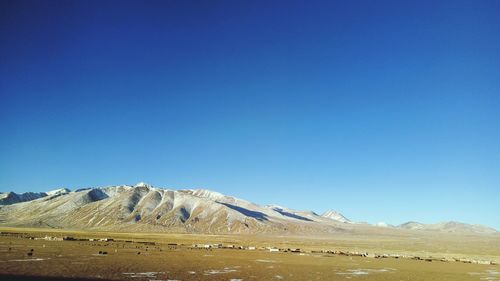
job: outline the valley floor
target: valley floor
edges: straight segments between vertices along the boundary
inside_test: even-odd
[[[73,280],[94,279],[139,281],[148,280],[224,280],[228,281],[251,280],[438,280],[481,280],[500,281],[500,266],[493,264],[479,264],[439,261],[447,255],[471,259],[475,257],[498,259],[499,237],[469,237],[469,241],[463,241],[463,254],[459,250],[459,237],[449,238],[450,248],[440,244],[438,237],[412,244],[392,237],[379,237],[371,238],[356,236],[344,236],[325,238],[278,237],[223,235],[147,234],[72,232],[37,229],[10,229],[0,229],[0,279],[5,280]],[[398,250],[399,243],[401,252],[411,253],[415,256],[431,254],[437,258],[428,261],[405,258],[376,258],[320,253],[320,249],[339,249],[343,252],[358,252],[361,248],[380,253]],[[228,247],[241,247],[246,249],[211,248],[206,250],[204,245],[221,245]],[[300,252],[271,252],[268,248],[286,249],[300,249]],[[491,246],[487,251],[480,250],[484,243]],[[77,241],[59,241],[65,236]],[[42,240],[46,236],[57,241]],[[107,241],[88,241],[102,239]],[[196,243],[200,248],[193,247]]]

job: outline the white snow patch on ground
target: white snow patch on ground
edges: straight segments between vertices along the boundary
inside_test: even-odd
[[[124,273],[122,274],[129,276],[127,277],[136,278],[157,278],[155,277],[159,274],[163,274],[166,272],[143,272],[141,273]]]
[[[257,261],[255,262],[270,263],[276,263],[276,261],[274,260],[258,259],[254,261]]]
[[[497,271],[492,269],[488,269],[483,272],[469,272],[469,275],[475,276],[479,277],[479,280],[496,281],[500,281],[500,271]]]
[[[40,261],[47,260],[50,258],[45,259],[41,258],[32,258],[30,259],[18,259],[10,260],[8,261],[15,262],[31,261]]]
[[[224,274],[232,272],[237,272],[237,270],[232,267],[226,267],[224,268],[219,270],[215,269],[212,269],[204,271],[204,275],[211,275],[220,274]]]
[[[339,275],[356,276],[363,275],[367,275],[371,273],[389,273],[393,271],[395,271],[395,269],[391,268],[383,268],[381,269],[351,269],[344,272],[338,272],[335,274]]]
[[[348,270],[348,272],[340,272],[335,274],[342,275],[366,275],[370,274],[366,271],[358,270]]]

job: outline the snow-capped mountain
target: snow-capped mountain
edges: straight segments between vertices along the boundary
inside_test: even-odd
[[[344,223],[351,223],[351,221],[345,217],[345,216],[338,212],[333,210],[329,210],[322,214],[322,217],[328,218],[330,219]]]
[[[0,193],[0,205],[8,205],[17,203],[22,202],[29,201],[43,197],[48,195],[45,193],[40,193],[28,192],[19,194],[14,192],[8,192],[4,193]]]
[[[322,234],[350,231],[404,231],[400,229],[426,229],[452,231],[466,231],[491,233],[491,228],[455,223],[438,224],[422,227],[410,223],[395,227],[377,227],[363,223],[352,223],[341,214],[335,211],[329,211],[320,216],[312,211],[300,211],[276,205],[263,206],[241,199],[204,189],[190,189],[176,190],[154,187],[145,183],[139,183],[135,185],[122,185],[97,188],[86,188],[73,191],[64,188],[42,193],[27,193],[23,194],[7,193],[0,193],[0,226],[44,227],[95,230],[179,232],[196,233],[245,233]],[[390,226],[385,223],[378,226]]]
[[[62,189],[58,189],[46,192],[47,196],[49,196],[60,195],[65,194],[70,192],[70,190],[66,188],[60,188]]]
[[[53,227],[60,228],[118,230],[134,230],[210,233],[223,233],[294,232],[309,231],[334,232],[339,229],[335,222],[327,223],[318,223],[322,218],[311,212],[303,212],[291,210],[276,210],[244,200],[203,189],[174,190],[159,188],[143,183],[131,186],[127,185],[80,189],[72,192],[62,189],[42,194],[38,197],[26,202],[16,201],[9,205],[6,204],[0,208],[0,225]],[[314,215],[320,219],[314,221]]]
[[[51,196],[64,194],[70,192],[68,189],[64,188],[60,189],[58,189],[46,192],[34,192],[18,193],[12,192],[0,193],[0,205],[9,205],[22,202],[25,202],[29,201],[48,196]]]

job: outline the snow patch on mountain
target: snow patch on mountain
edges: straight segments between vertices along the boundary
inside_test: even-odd
[[[149,188],[153,187],[151,185],[144,182],[140,182],[135,185],[133,186],[136,187],[145,187]]]
[[[330,219],[344,223],[351,223],[351,221],[345,217],[345,216],[338,212],[333,210],[329,210],[322,214],[322,217]]]
[[[59,188],[61,189],[57,189],[46,192],[47,197],[48,196],[59,195],[66,194],[70,192],[70,190],[66,188]]]
[[[425,228],[425,225],[421,223],[412,221],[401,224],[401,225],[398,226],[399,228],[415,230],[420,230]]]
[[[394,228],[394,226],[385,222],[378,222],[374,224],[374,226],[384,228]]]
[[[33,200],[47,196],[48,195],[44,192],[39,193],[33,192],[28,192],[19,194],[14,192],[8,192],[4,193],[0,193],[0,205],[9,205]]]

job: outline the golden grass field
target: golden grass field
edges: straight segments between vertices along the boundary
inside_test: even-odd
[[[24,276],[39,277],[32,280],[50,277],[79,278],[140,281],[145,280],[224,280],[228,281],[247,280],[430,280],[487,280],[491,281],[500,280],[500,266],[457,262],[427,261],[398,258],[376,258],[334,255],[310,252],[320,250],[343,250],[368,252],[409,254],[422,256],[471,258],[498,261],[500,257],[500,237],[496,235],[415,234],[415,232],[401,232],[396,235],[384,233],[365,235],[357,233],[332,235],[324,237],[214,235],[91,232],[43,229],[0,228],[0,276],[2,280],[18,279]],[[300,248],[304,253],[274,252],[267,250],[205,249],[192,249],[191,244],[218,243],[260,247]],[[109,242],[83,241],[50,241],[29,239],[13,232],[33,237],[56,236],[71,236],[77,238],[112,238],[118,241]],[[180,245],[176,247],[168,246],[169,242]],[[154,246],[139,242],[155,242]],[[108,253],[103,256],[99,251]]]

